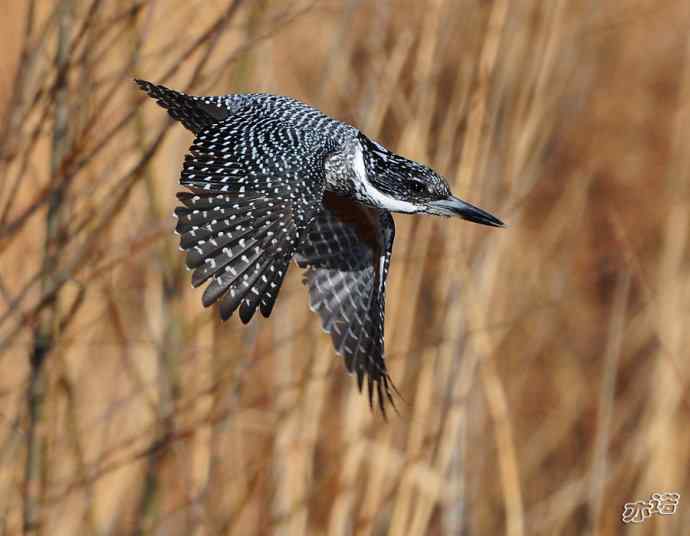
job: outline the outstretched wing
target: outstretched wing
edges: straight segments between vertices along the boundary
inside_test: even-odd
[[[385,413],[385,397],[393,404],[391,389],[395,390],[387,371],[384,356],[384,322],[385,288],[395,231],[393,219],[388,211],[366,207],[328,192],[323,197],[324,208],[315,218],[298,249],[297,263],[306,269],[304,280],[309,289],[310,307],[320,315],[323,329],[330,334],[337,353],[344,357],[347,371],[356,373],[360,391],[366,375],[370,404],[376,394],[381,411]]]
[[[180,122],[189,130],[197,134],[206,128],[229,117],[233,112],[223,101],[223,97],[200,97],[187,95],[181,92],[170,89],[164,86],[153,84],[144,80],[135,79],[136,84],[162,107],[167,110],[170,116]]]
[[[241,320],[247,324],[258,307],[265,317],[270,315],[290,260],[306,229],[320,209],[325,182],[323,162],[329,148],[312,139],[310,133],[275,119],[257,114],[250,108],[238,110],[225,121],[214,124],[200,131],[185,159],[180,183],[192,191],[177,194],[182,205],[175,210],[181,248],[187,252],[186,264],[193,272],[192,282],[195,287],[210,281],[203,295],[203,304],[207,306],[219,301],[221,318],[228,319],[238,307]]]

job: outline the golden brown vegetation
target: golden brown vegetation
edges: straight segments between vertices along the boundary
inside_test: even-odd
[[[635,528],[635,534],[684,535],[690,523],[690,329],[690,39],[690,6],[673,0],[579,2],[574,0],[337,2],[129,0],[28,0],[7,3],[1,14],[0,136],[0,534],[392,534],[617,535],[633,527],[621,523],[624,502],[647,499],[656,490],[682,493],[675,516],[654,516]],[[430,164],[449,178],[457,194],[494,212],[511,224],[504,231],[429,217],[396,216],[398,230],[388,295],[386,342],[390,371],[406,401],[387,423],[371,412],[308,308],[298,269],[292,269],[271,319],[242,326],[201,308],[199,291],[191,289],[172,232],[177,173],[191,137],[130,83],[134,75],[201,95],[256,90],[293,95],[359,127],[397,151]]]

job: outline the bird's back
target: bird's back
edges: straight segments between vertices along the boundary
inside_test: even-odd
[[[359,132],[354,127],[328,116],[317,109],[291,97],[262,93],[251,93],[247,94],[237,94],[224,97],[215,97],[227,107],[239,111],[249,109],[258,117],[269,118],[277,123],[288,125],[300,131],[312,133],[334,142],[341,143],[355,136]]]
[[[219,96],[193,96],[141,80],[137,80],[138,85],[167,110],[171,116],[197,135],[210,126],[239,114],[253,117],[258,124],[275,127],[277,125],[293,129],[297,135],[301,134],[321,137],[336,143],[342,143],[359,133],[354,127],[326,115],[315,108],[291,97],[262,93],[231,94]],[[266,125],[265,120],[270,120],[270,124]]]
[[[317,109],[291,97],[262,93],[232,94],[217,96],[193,96],[145,81],[137,80],[139,85],[177,120],[196,135],[199,149],[191,158],[194,162],[191,180],[197,179],[197,173],[205,169],[203,152],[219,150],[228,163],[241,163],[244,171],[260,175],[278,175],[293,180],[303,179],[324,181],[326,189],[347,195],[353,191],[352,182],[354,175],[348,156],[359,133],[356,128],[328,116]],[[232,173],[232,169],[223,169],[224,174]]]

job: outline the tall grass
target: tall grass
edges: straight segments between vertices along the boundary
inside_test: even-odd
[[[651,517],[633,532],[679,536],[690,523],[688,313],[690,309],[689,222],[690,9],[681,2],[468,1],[326,2],[27,0],[0,14],[3,50],[0,91],[0,529],[3,534],[509,534],[624,534],[623,505],[665,490],[682,494],[676,515]],[[401,415],[386,422],[371,412],[308,308],[298,269],[292,268],[271,319],[221,323],[190,286],[172,231],[177,175],[191,136],[136,90],[130,79],[136,76],[198,94],[263,91],[293,95],[359,127],[398,152],[429,163],[448,178],[456,194],[503,217],[511,226],[501,231],[430,217],[396,216],[397,233],[388,291],[386,333],[388,368],[402,395]]]

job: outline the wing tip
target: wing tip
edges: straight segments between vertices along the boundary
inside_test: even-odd
[[[145,80],[134,77],[133,80],[137,85],[140,89],[148,93],[149,92],[149,88],[153,86],[153,84]]]

